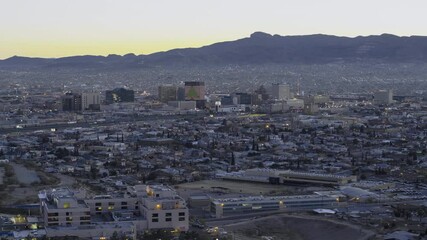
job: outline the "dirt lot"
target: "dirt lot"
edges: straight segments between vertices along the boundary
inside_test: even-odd
[[[21,179],[20,180],[18,176],[19,181],[23,180],[27,182],[32,181],[35,179],[40,179],[39,177],[43,175],[43,178],[55,184],[42,185],[44,184],[30,185],[23,185],[25,186],[16,185],[13,187],[11,187],[0,193],[3,196],[0,202],[5,205],[14,204],[20,204],[37,203],[38,199],[37,195],[39,190],[51,188],[58,186],[63,187],[71,187],[75,183],[75,179],[69,176],[64,175],[60,174],[53,174],[60,180],[56,181],[50,175],[42,172],[33,172],[36,173],[36,177],[32,176],[29,178],[22,178],[22,177],[26,176],[21,174]]]
[[[40,182],[40,180],[38,176],[37,175],[36,171],[32,170],[29,169],[24,166],[19,164],[12,163],[10,164],[14,169],[14,171],[17,178],[20,183],[25,184],[31,184],[35,182]]]
[[[262,239],[262,236],[271,237],[276,240],[341,240],[364,240],[374,235],[374,233],[370,231],[362,229],[360,227],[346,223],[343,223],[332,220],[309,216],[305,217],[282,215],[277,215],[275,216],[266,217],[245,222],[228,225],[224,227],[227,232],[233,234],[234,239],[242,239],[249,240]]]

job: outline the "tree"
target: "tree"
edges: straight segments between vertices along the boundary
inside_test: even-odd
[[[253,136],[252,146],[252,150],[256,150],[255,136],[254,138]]]
[[[118,235],[117,231],[114,231],[111,237],[110,236],[110,240],[119,240],[119,233]]]
[[[234,153],[233,151],[231,157],[231,161],[230,165],[235,166],[235,158]]]
[[[420,223],[425,216],[426,218],[427,212],[425,207],[421,207],[417,209],[416,214],[419,218],[419,221]]]
[[[55,151],[54,155],[59,159],[61,159],[65,157],[70,155],[69,151],[65,148],[59,148]]]
[[[160,230],[156,230],[146,231],[141,235],[137,236],[137,239],[145,240],[149,240],[168,239],[172,239],[173,237],[173,236],[170,231],[166,230],[158,229]]]
[[[93,164],[92,166],[91,164],[91,168],[90,170],[91,176],[93,179],[97,178],[99,171],[97,167]]]

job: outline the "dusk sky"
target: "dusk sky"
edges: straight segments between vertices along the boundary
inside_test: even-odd
[[[38,57],[58,57],[76,55],[100,55],[133,53],[138,54],[148,54],[153,52],[186,47],[198,47],[221,41],[233,40],[249,36],[252,32],[261,31],[273,34],[288,35],[298,35],[322,33],[343,36],[352,36],[388,33],[399,35],[427,35],[427,16],[425,12],[427,5],[426,0],[410,0],[406,1],[390,0],[271,0],[258,1],[236,0],[106,0],[0,0],[0,60],[16,55]]]

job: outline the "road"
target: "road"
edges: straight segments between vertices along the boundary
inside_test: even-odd
[[[129,118],[112,121],[98,122],[97,123],[93,122],[78,122],[71,124],[66,123],[54,124],[50,124],[34,126],[30,126],[22,128],[0,128],[0,134],[20,133],[31,132],[41,130],[48,130],[55,129],[59,130],[69,128],[76,128],[80,127],[83,128],[107,126],[131,123],[146,122],[163,120],[180,119],[192,119],[205,116],[204,112],[196,114],[176,115],[146,115],[138,116],[133,118]]]

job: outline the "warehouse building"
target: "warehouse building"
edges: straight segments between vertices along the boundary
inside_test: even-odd
[[[226,216],[245,214],[267,211],[271,211],[307,209],[314,209],[324,207],[330,207],[337,204],[337,199],[328,196],[320,195],[301,195],[297,196],[283,196],[263,197],[265,196],[253,197],[230,198],[222,199],[213,199],[211,202],[210,212],[214,217],[219,218]]]

